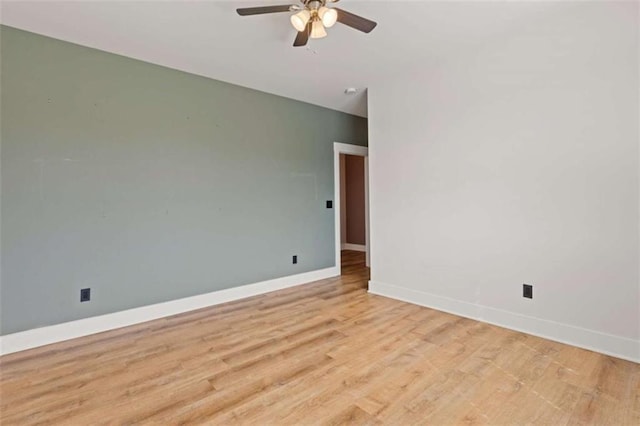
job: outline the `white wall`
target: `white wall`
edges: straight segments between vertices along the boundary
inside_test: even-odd
[[[409,72],[369,87],[372,268],[371,291],[640,361],[639,214],[639,150],[638,3],[593,3],[577,3],[525,25],[486,44],[483,50],[457,57],[436,68]],[[522,299],[522,283],[534,284],[534,300]]]

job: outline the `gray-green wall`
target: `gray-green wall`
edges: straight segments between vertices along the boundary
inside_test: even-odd
[[[1,27],[1,280],[1,330],[2,335],[327,267],[334,266],[334,212],[325,208],[325,201],[333,198],[333,141],[367,145],[366,119],[5,27]],[[78,291],[86,286],[92,289],[92,301],[80,304]],[[299,263],[292,266],[291,255],[298,255]]]

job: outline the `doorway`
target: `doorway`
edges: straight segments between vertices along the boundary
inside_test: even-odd
[[[334,186],[335,214],[335,243],[336,265],[342,275],[343,252],[351,260],[364,256],[365,266],[370,267],[369,203],[368,172],[368,148],[360,146],[335,142],[334,147]]]

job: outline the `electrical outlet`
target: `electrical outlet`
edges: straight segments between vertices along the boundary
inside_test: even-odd
[[[297,260],[297,255],[293,255],[292,259],[292,263],[295,264],[297,264],[298,258]]]
[[[528,284],[523,284],[523,297],[526,298],[532,299],[533,297],[533,286]]]
[[[90,293],[91,289],[90,288],[80,289],[80,302],[83,302],[90,301]]]

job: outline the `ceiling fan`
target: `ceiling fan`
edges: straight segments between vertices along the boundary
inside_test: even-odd
[[[290,20],[293,26],[298,32],[293,44],[294,47],[305,46],[310,38],[324,38],[327,34],[325,28],[329,28],[338,22],[363,32],[369,33],[376,27],[377,23],[362,17],[343,10],[338,8],[331,8],[327,7],[327,3],[335,3],[340,0],[300,0],[302,5],[293,4],[243,8],[238,8],[237,13],[242,16],[284,12],[298,12],[291,16]]]

